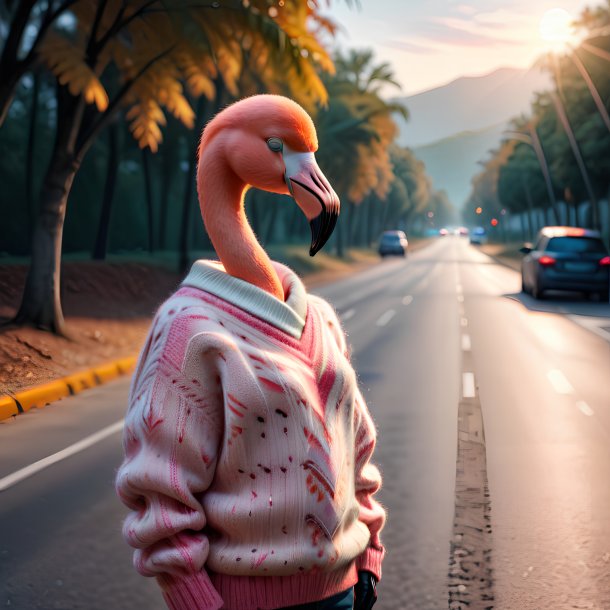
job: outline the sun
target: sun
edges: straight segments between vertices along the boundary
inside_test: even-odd
[[[570,13],[564,9],[560,8],[554,8],[545,12],[540,21],[539,27],[540,35],[550,49],[557,50],[570,44],[575,41],[574,19]]]

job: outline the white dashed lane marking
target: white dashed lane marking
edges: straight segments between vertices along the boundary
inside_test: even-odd
[[[547,372],[547,377],[554,389],[557,393],[565,395],[574,393],[574,389],[563,373],[557,369],[552,369]]]
[[[393,318],[395,314],[395,310],[392,309],[387,311],[379,317],[377,321],[376,320],[376,325],[381,327],[387,325],[388,322]]]
[[[476,396],[474,374],[471,372],[464,372],[463,374],[462,389],[464,398],[472,398]]]
[[[413,302],[413,298],[411,295],[407,295],[402,299],[402,303],[407,306],[408,305]]]
[[[470,336],[466,334],[463,334],[461,338],[461,346],[463,351],[470,351],[471,347],[471,343]]]
[[[340,315],[342,321],[346,321],[353,317],[355,313],[355,309],[351,308],[353,309],[349,309]]]
[[[586,416],[590,416],[594,415],[594,411],[589,406],[586,402],[582,401],[578,401],[576,404],[577,408]]]
[[[462,327],[466,327],[468,324],[468,320],[465,318],[461,318],[460,323]]]

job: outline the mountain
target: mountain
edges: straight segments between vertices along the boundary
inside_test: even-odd
[[[477,163],[485,157],[489,150],[497,147],[509,120],[522,113],[529,113],[530,105],[536,91],[543,91],[549,88],[551,79],[537,68],[524,69],[501,68],[486,75],[477,77],[461,77],[445,85],[415,95],[391,100],[405,104],[409,111],[410,117],[408,121],[397,115],[393,117],[400,130],[398,141],[399,145],[411,147],[417,156],[424,162],[437,190],[445,189],[451,201],[458,207],[462,207],[470,192],[470,179],[481,170]]]
[[[511,118],[529,110],[534,92],[547,89],[550,83],[549,77],[537,68],[524,69],[510,68],[500,68],[484,76],[459,78],[446,85],[404,98],[396,98],[391,101],[404,103],[409,111],[410,117],[407,122],[401,117],[395,117],[400,133],[398,140],[400,145],[412,147],[425,145],[465,131],[477,131],[507,121]]]
[[[435,190],[444,189],[456,207],[461,208],[470,194],[470,182],[472,177],[482,169],[477,162],[484,158],[488,151],[498,146],[501,136],[507,124],[503,122],[477,131],[466,131],[424,146],[413,148],[415,155],[425,163],[427,174],[432,178]]]

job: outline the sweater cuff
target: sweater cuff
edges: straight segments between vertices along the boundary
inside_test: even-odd
[[[183,577],[166,574],[158,576],[157,580],[162,590],[163,596],[167,605],[170,610],[219,610],[224,604],[223,600],[212,584],[209,577],[204,570],[195,574]]]
[[[382,562],[385,554],[385,550],[383,547],[379,548],[374,548],[369,546],[356,560],[356,565],[358,572],[363,570],[371,572],[375,577],[377,581],[381,581],[382,571]]]

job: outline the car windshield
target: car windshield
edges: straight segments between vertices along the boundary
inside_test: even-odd
[[[571,237],[566,236],[562,237],[556,237],[550,239],[546,249],[547,251],[573,253],[605,253],[605,248],[602,241],[600,239],[584,237]]]
[[[382,241],[386,243],[399,243],[400,241],[400,235],[398,234],[387,234],[382,236]]]

